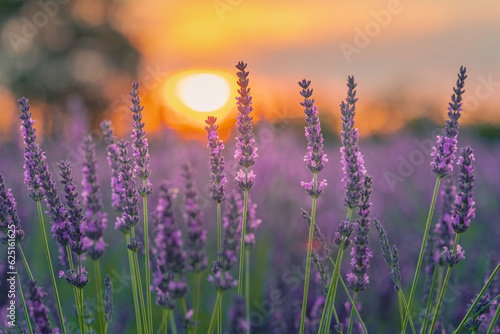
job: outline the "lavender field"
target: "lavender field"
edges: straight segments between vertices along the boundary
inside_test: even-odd
[[[303,80],[297,87],[303,99],[304,123],[283,121],[252,123],[251,75],[241,61],[235,74],[239,87],[237,99],[238,112],[228,141],[219,140],[217,118],[206,118],[207,140],[184,140],[167,128],[149,138],[143,122],[139,83],[134,83],[130,95],[130,129],[122,139],[113,135],[113,123],[106,121],[91,132],[80,123],[64,124],[73,130],[56,132],[50,137],[38,138],[28,99],[19,99],[20,130],[9,144],[1,145],[1,203],[2,241],[16,252],[16,269],[25,300],[2,293],[2,315],[6,332],[129,333],[177,332],[284,333],[308,332],[373,333],[418,332],[423,333],[499,333],[497,299],[499,295],[497,225],[500,188],[498,132],[486,126],[459,127],[466,76],[464,67],[459,73],[449,106],[447,123],[439,125],[421,121],[389,136],[359,136],[356,126],[356,105],[364,102],[357,97],[355,80],[350,76],[346,88],[347,97],[335,112],[343,131],[321,131],[321,116],[313,99],[313,83]],[[2,291],[18,291],[9,285],[10,269],[6,259],[2,260]],[[46,225],[47,245],[41,232],[40,220]],[[9,314],[16,314],[15,322],[9,322]],[[17,310],[8,309],[13,299]],[[56,275],[51,282],[50,266]],[[25,302],[29,317],[22,311]],[[413,284],[417,265],[419,275]],[[351,306],[355,299],[357,313]]]

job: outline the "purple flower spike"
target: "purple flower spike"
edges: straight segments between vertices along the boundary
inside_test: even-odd
[[[431,165],[433,173],[438,177],[443,177],[449,174],[453,169],[453,162],[455,158],[455,153],[457,146],[457,138],[459,130],[459,120],[462,110],[462,94],[465,92],[464,87],[464,82],[467,77],[465,67],[461,67],[458,76],[456,87],[453,88],[454,93],[451,97],[452,102],[449,103],[448,112],[449,119],[447,120],[441,136],[437,136],[436,146],[434,146],[431,155],[433,158]]]
[[[60,270],[59,274],[59,278],[65,278],[66,282],[69,284],[81,289],[85,287],[87,285],[88,281],[87,273],[84,266],[81,269],[81,273],[78,272],[78,268],[77,270],[70,269],[65,272]]]
[[[153,193],[153,189],[148,180],[151,173],[150,164],[150,158],[146,133],[143,129],[145,124],[142,121],[142,112],[143,108],[140,104],[140,99],[138,90],[139,86],[138,82],[132,82],[133,89],[130,93],[133,106],[129,109],[133,112],[133,129],[131,137],[133,138],[133,142],[132,146],[134,150],[133,156],[135,157],[135,165],[134,172],[137,177],[144,181],[148,181],[145,186],[141,186],[138,193],[145,198]]]
[[[23,239],[25,234],[21,227],[19,218],[17,212],[16,208],[17,204],[11,192],[11,189],[6,189],[4,178],[2,174],[0,174],[0,241],[6,245],[12,235],[11,225],[14,229],[14,233],[13,238],[17,244]]]
[[[360,192],[362,188],[363,177],[366,172],[364,165],[364,160],[358,145],[358,129],[354,127],[355,104],[358,99],[356,97],[356,84],[353,77],[349,75],[347,85],[348,91],[346,100],[341,102],[341,115],[342,125],[341,138],[342,146],[340,150],[342,156],[341,160],[343,165],[343,180],[346,190],[344,203],[348,207],[352,209],[358,206],[360,198]]]
[[[29,291],[29,295],[27,303],[29,307],[29,311],[31,318],[35,320],[36,324],[36,328],[34,333],[38,334],[42,334],[53,333],[48,317],[49,310],[47,306],[45,306],[43,302],[47,295],[41,287],[37,287],[36,282],[32,281],[28,281]]]
[[[204,248],[205,247],[207,231],[203,227],[202,211],[198,208],[198,197],[193,178],[193,171],[191,166],[187,164],[182,164],[182,175],[185,180],[185,212],[184,216],[187,226],[187,239],[186,246],[188,258],[188,269],[197,272],[204,271],[207,267],[207,259]]]
[[[82,170],[83,177],[82,181],[83,189],[82,195],[83,199],[83,205],[85,209],[85,218],[83,224],[83,230],[84,234],[89,240],[90,246],[88,250],[89,256],[94,260],[99,259],[104,253],[106,245],[103,239],[103,233],[107,226],[107,214],[102,211],[102,196],[99,183],[97,177],[97,161],[95,151],[95,146],[90,135],[84,138],[83,145],[83,149],[85,157]]]
[[[136,226],[139,220],[139,214],[137,193],[133,179],[133,172],[130,163],[131,159],[128,155],[127,146],[128,146],[128,142],[124,140],[120,140],[117,144],[119,152],[120,171],[118,180],[122,187],[122,192],[120,196],[122,199],[120,206],[123,210],[121,217],[118,217],[114,227],[124,233],[129,233],[132,227]]]
[[[369,278],[367,273],[369,266],[369,260],[373,255],[369,245],[368,237],[370,222],[369,213],[371,205],[369,198],[372,190],[372,178],[369,176],[365,176],[363,188],[361,192],[361,197],[359,209],[359,214],[360,218],[355,222],[356,235],[353,241],[354,245],[351,251],[351,273],[348,274],[347,278],[349,288],[355,291],[361,291],[366,289],[366,286],[369,282]]]
[[[457,264],[462,260],[465,258],[465,253],[460,245],[457,245],[456,253],[453,253],[453,251],[448,249],[448,247],[444,247],[442,252],[441,255],[441,260],[445,265],[452,266]]]
[[[452,248],[454,236],[451,224],[451,219],[453,211],[453,204],[455,196],[455,192],[456,188],[453,184],[453,179],[450,177],[446,177],[444,190],[441,192],[443,200],[442,211],[441,216],[436,224],[434,231],[434,235],[436,236],[435,247],[435,251],[433,255],[433,262],[436,264],[443,265],[442,261],[440,261],[441,257],[441,250],[445,247]]]
[[[395,290],[397,291],[401,290],[401,281],[399,265],[399,257],[397,249],[395,245],[390,246],[387,234],[381,223],[376,219],[374,219],[374,223],[379,234],[379,238],[383,257],[385,261],[390,268],[391,272],[390,274],[392,279],[394,283]]]
[[[122,212],[121,204],[122,200],[122,185],[119,181],[120,166],[119,155],[119,150],[117,144],[117,138],[114,136],[110,121],[104,121],[100,124],[103,134],[104,140],[107,145],[107,159],[108,163],[112,170],[111,175],[112,206],[114,210],[120,213]]]
[[[454,211],[451,220],[451,224],[455,233],[463,233],[469,228],[470,222],[475,216],[475,203],[473,199],[474,175],[473,176],[474,167],[471,163],[475,160],[472,148],[468,146],[461,150],[461,155],[458,160],[458,165],[460,166],[459,185],[460,192],[455,196],[455,202],[453,207]]]
[[[248,220],[247,223],[245,237],[245,244],[250,250],[254,246],[256,241],[255,238],[255,234],[258,228],[261,224],[263,220],[256,218],[256,212],[257,204],[253,203],[250,196],[248,196],[247,213]],[[241,199],[240,203],[240,210],[243,214],[243,202]]]
[[[104,281],[105,283],[105,290],[104,305],[104,309],[105,321],[109,323],[111,321],[113,310],[113,285],[109,275],[107,274]]]
[[[69,244],[71,249],[75,254],[80,255],[86,252],[88,244],[82,232],[82,224],[84,220],[83,211],[81,207],[81,203],[78,197],[78,192],[76,191],[76,187],[73,181],[72,171],[70,167],[70,163],[66,161],[63,161],[58,164],[59,169],[60,167],[61,184],[63,184],[68,212],[69,232],[70,239]]]
[[[211,194],[211,198],[218,203],[222,202],[225,198],[225,192],[227,180],[224,171],[224,159],[222,155],[222,151],[224,147],[222,140],[219,140],[218,131],[219,126],[215,125],[217,118],[210,115],[205,122],[207,125],[205,128],[207,132],[207,136],[208,142],[207,147],[209,150],[210,155],[211,177],[211,184],[210,188]]]
[[[252,98],[250,95],[250,88],[248,88],[249,80],[248,78],[249,72],[245,71],[247,64],[240,62],[235,66],[239,71],[237,75],[239,79],[237,83],[240,87],[238,91],[240,96],[236,98],[238,110],[237,123],[236,123],[239,134],[237,138],[237,146],[234,157],[239,160],[239,164],[246,169],[245,171],[241,170],[238,172],[236,177],[237,183],[241,190],[246,191],[250,190],[254,184],[255,176],[251,170],[246,179],[245,176],[245,172],[250,167],[254,165],[257,154],[257,149],[255,146],[254,134],[252,132],[252,127],[253,119],[250,115],[253,109],[252,106]]]

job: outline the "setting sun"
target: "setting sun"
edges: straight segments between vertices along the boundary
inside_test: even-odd
[[[228,81],[223,77],[219,75],[210,73],[204,73],[202,74],[195,74],[189,75],[180,80],[179,81],[176,86],[176,91],[181,100],[189,107],[197,111],[204,112],[210,112],[218,109],[225,105],[228,101],[230,96],[230,86]]]

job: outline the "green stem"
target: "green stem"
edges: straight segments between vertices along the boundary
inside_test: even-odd
[[[162,322],[159,329],[158,334],[160,334],[162,327],[163,329],[163,333],[166,334],[168,333],[168,324],[169,314],[171,310],[166,308],[162,310]]]
[[[65,327],[63,314],[58,291],[56,283],[51,259],[50,252],[48,245],[47,237],[45,229],[44,221],[40,201],[36,201],[37,205],[39,220],[42,232],[44,243],[45,252],[50,274],[52,285],[54,292],[57,305],[58,313],[61,327],[63,334],[66,334],[66,329]]]
[[[81,317],[80,323],[81,321],[82,334],[85,334],[84,312],[84,303],[83,288],[79,288],[80,302],[80,319]],[[79,254],[78,257],[78,271],[79,277],[81,277],[82,271],[82,267],[81,254]]]
[[[398,305],[400,317],[401,325],[401,334],[404,334],[403,325],[403,320],[404,322],[403,315],[403,311],[401,298],[401,294],[399,292],[398,294]]]
[[[307,306],[309,283],[311,260],[313,241],[315,220],[316,210],[316,205],[317,199],[315,196],[312,200],[311,221],[309,231],[306,260],[306,267],[304,288],[302,304],[302,309],[300,327],[300,334],[304,334],[305,321]],[[317,189],[317,173],[314,173],[313,182],[314,180],[314,189]]]
[[[240,249],[239,273],[238,280],[238,296],[241,297],[243,290],[243,273],[244,269],[245,241],[246,228],[247,218],[247,214],[248,190],[244,190],[244,204],[242,222],[241,238]],[[248,169],[249,168],[245,168],[245,177],[247,180]]]
[[[440,308],[447,286],[451,272],[453,266],[449,265],[447,270],[445,278],[443,284],[435,311],[433,319],[431,326],[429,330],[429,334],[432,334],[434,331],[435,323],[436,323]],[[461,234],[456,234],[454,243],[453,248],[453,255],[457,254],[456,253],[458,243],[460,235]]]
[[[145,333],[150,333],[149,326],[149,321],[147,316],[147,312],[146,305],[144,300],[143,291],[142,280],[141,278],[138,259],[137,252],[132,252],[133,257],[135,265],[135,269],[137,284],[136,282],[138,291],[140,304],[141,308],[142,318],[144,325]]]
[[[436,201],[439,190],[440,182],[442,177],[437,177],[435,184],[434,190],[429,211],[427,220],[420,252],[414,277],[409,298],[408,303],[408,307],[411,311],[411,308],[416,288],[418,283],[419,275],[422,264],[428,238],[432,219]],[[403,333],[406,329],[408,319],[411,315],[408,317],[405,316],[403,328]]]
[[[434,269],[433,277],[431,285],[428,299],[427,303],[425,316],[421,327],[420,334],[425,334],[427,329],[429,314],[432,304],[434,295],[435,285],[438,275],[438,266],[435,266]],[[410,316],[409,313],[408,316]]]
[[[500,262],[499,262],[487,281],[476,298],[474,302],[462,320],[458,327],[452,334],[456,334],[460,332],[460,331],[468,320],[468,318],[470,314],[477,304],[489,286],[500,269]]]
[[[340,271],[342,263],[342,260],[344,252],[343,246],[344,246],[345,239],[344,237],[342,244],[341,242],[342,252],[340,252],[340,257],[337,261],[338,266],[336,275],[334,275],[335,279],[333,287],[333,291],[329,302],[331,306],[332,310],[328,312],[327,317],[327,321],[325,325],[325,330],[328,334],[332,318],[332,311],[335,311],[334,304],[335,304],[337,288],[338,284],[338,279],[340,275]],[[336,319],[339,323],[337,315]]]
[[[354,309],[356,308],[356,304],[358,295],[358,293],[359,292],[355,291],[354,296],[354,307],[351,307],[350,319],[349,326],[347,334],[351,334],[353,324],[354,316]]]
[[[497,322],[500,315],[500,306],[498,306],[496,310],[495,314],[490,325],[488,329],[487,334],[491,334]]]
[[[195,272],[194,277],[195,283],[194,281],[195,287],[194,285],[193,300],[193,320],[194,318],[196,322],[197,321],[199,316],[199,308],[201,292],[201,273],[199,272]]]
[[[403,303],[404,304],[402,304],[405,310],[407,315],[411,314],[410,313],[407,301],[402,290],[401,289],[398,293],[401,295],[401,299]],[[416,334],[416,332],[413,321],[410,316],[410,324],[412,331],[413,334]]]
[[[218,334],[221,334],[222,332],[222,308],[223,292],[221,292],[220,299],[219,298],[218,313]]]
[[[134,306],[135,315],[136,319],[136,326],[138,334],[142,334],[143,330],[141,318],[140,314],[140,310],[138,298],[137,284],[136,279],[135,269],[133,256],[133,252],[127,248],[126,251],[128,256],[130,269],[130,273],[132,286]],[[126,245],[128,245],[131,237],[128,232],[126,235]]]
[[[81,315],[80,304],[80,297],[76,287],[72,285],[72,288],[74,296],[75,302],[75,306],[77,310],[78,323],[80,327],[81,332],[83,333],[83,328],[81,327],[81,323],[80,319]],[[72,254],[72,252],[69,245],[66,245],[66,252],[70,269],[73,270],[75,269]]]
[[[249,334],[250,332],[250,279],[250,251],[248,248],[245,252],[245,258],[246,256],[245,263],[246,261],[245,266],[246,266],[245,271],[245,286],[246,306],[246,319],[248,326],[247,333]]]
[[[17,274],[18,281],[19,287],[19,292],[23,309],[24,311],[26,321],[28,326],[29,332],[31,334],[33,334],[33,331],[31,323],[30,318],[26,304],[22,288],[19,274]]]
[[[100,330],[103,334],[105,331],[105,327],[104,308],[102,294],[103,293],[101,277],[100,263],[99,259],[93,261],[94,263],[94,270],[96,285],[95,283],[96,292],[98,320]]]
[[[214,307],[211,318],[207,334],[211,334],[214,333],[217,314],[219,311],[219,302],[221,298],[221,292],[219,291],[217,291],[217,295]]]
[[[177,334],[177,330],[176,326],[174,313],[173,310],[170,313],[169,318],[170,316],[171,331],[172,329],[173,334]]]
[[[149,327],[152,334],[153,331],[152,305],[151,288],[151,283],[150,260],[149,242],[148,223],[148,211],[147,196],[143,196],[143,205],[144,227],[144,232],[145,254],[145,269],[146,289],[147,309]],[[143,187],[146,188],[146,180],[143,180]]]
[[[21,258],[27,272],[31,281],[34,281],[34,278],[31,271],[25,256],[20,243],[17,243],[18,249],[21,255]]]

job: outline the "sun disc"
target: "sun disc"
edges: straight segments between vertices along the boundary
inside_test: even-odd
[[[200,112],[210,112],[218,109],[224,106],[228,102],[230,95],[230,86],[227,80],[223,77],[219,75],[211,73],[202,73],[198,74],[191,74],[181,79],[177,84],[176,90],[180,100],[190,108]]]

